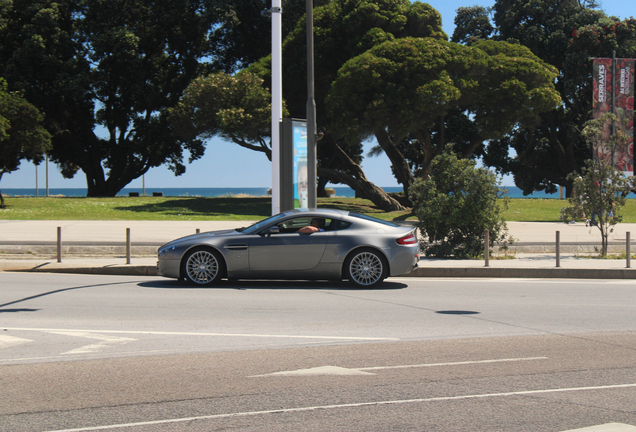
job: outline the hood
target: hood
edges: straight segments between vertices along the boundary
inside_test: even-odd
[[[171,241],[163,245],[162,248],[168,246],[178,243],[195,240],[202,240],[206,238],[212,237],[227,236],[238,235],[241,233],[233,229],[229,229],[227,230],[222,230],[205,232],[182,237]]]

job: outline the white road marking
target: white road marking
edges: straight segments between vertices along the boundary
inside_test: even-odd
[[[18,328],[2,327],[8,330],[23,331],[37,331],[54,333],[57,332],[78,332],[108,334],[122,334],[145,335],[204,336],[231,337],[278,338],[303,339],[338,340],[382,341],[396,341],[400,338],[380,337],[332,336],[306,335],[283,335],[261,334],[245,334],[223,333],[208,333],[186,332],[145,331],[106,330],[90,330],[68,329],[27,328]]]
[[[123,345],[137,340],[138,339],[110,336],[91,332],[69,331],[49,331],[49,333],[78,337],[101,340],[101,342],[80,347],[60,354],[65,355],[81,354],[94,353],[107,348],[117,345]]]
[[[429,367],[452,366],[459,365],[482,364],[525,361],[544,360],[549,359],[546,357],[530,357],[528,358],[519,358],[497,359],[481,360],[471,361],[453,362],[439,363],[423,364],[407,365],[385,366],[369,367],[357,368],[358,370],[365,371],[372,370],[393,369],[416,368]]]
[[[329,375],[374,375],[376,374],[361,371],[360,369],[354,369],[335,366],[323,366],[307,369],[301,369],[293,371],[284,371],[261,375],[255,375],[250,377],[284,376],[306,376]]]
[[[135,356],[139,355],[158,354],[178,354],[183,352],[175,349],[165,350],[157,350],[135,351],[130,351],[123,353],[113,353],[109,354],[109,357],[117,358]],[[38,357],[10,358],[0,359],[0,363],[13,362],[36,361],[56,360],[59,359],[64,358],[68,359],[68,357],[62,357],[62,353],[57,355],[46,356]]]
[[[16,346],[24,343],[33,342],[33,340],[20,338],[6,335],[0,335],[0,348],[5,348],[13,346]]]
[[[354,368],[346,368],[335,366],[325,366],[308,369],[303,369],[292,371],[283,371],[266,374],[250,376],[250,378],[256,377],[279,376],[298,376],[321,375],[376,375],[365,371],[376,370],[399,369],[431,367],[454,366],[461,365],[484,364],[525,361],[544,360],[548,357],[530,357],[528,358],[519,358],[497,359],[482,360],[454,362],[406,365],[382,366]]]
[[[636,432],[636,427],[631,425],[616,423],[607,423],[607,424],[592,426],[574,430],[564,431],[562,432]]]
[[[622,384],[601,386],[585,387],[562,388],[524,391],[481,394],[401,400],[396,400],[317,406],[257,411],[241,412],[161,420],[90,427],[49,431],[47,432],[80,432],[155,425],[161,425],[186,422],[255,416],[272,414],[291,413],[325,410],[373,406],[394,405],[418,403],[493,398],[498,397],[520,396],[570,392],[635,388],[636,383]]]

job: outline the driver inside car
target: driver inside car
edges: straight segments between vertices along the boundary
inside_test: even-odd
[[[304,234],[309,234],[314,232],[318,232],[325,231],[324,229],[325,223],[325,219],[319,218],[312,218],[310,224],[310,225],[301,228],[296,232]]]

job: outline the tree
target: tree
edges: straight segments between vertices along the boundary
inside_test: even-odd
[[[416,175],[426,176],[432,159],[443,152],[448,142],[455,144],[455,151],[463,157],[471,157],[488,140],[498,139],[512,130],[536,126],[540,113],[550,110],[560,101],[552,83],[557,71],[531,53],[527,48],[503,42],[483,41],[468,46],[427,38],[403,38],[378,45],[345,63],[332,85],[327,100],[330,109],[332,129],[353,140],[364,140],[373,135],[391,161],[395,177],[407,192]],[[410,161],[405,156],[408,152]]]
[[[555,86],[561,97],[562,103],[552,110],[541,115],[541,121],[536,128],[515,129],[500,139],[491,141],[485,153],[484,162],[504,173],[512,173],[516,184],[526,195],[538,190],[554,193],[558,184],[566,187],[569,196],[572,184],[566,177],[573,171],[580,172],[585,162],[590,156],[589,149],[581,133],[584,123],[591,118],[592,89],[591,84],[592,65],[589,57],[611,57],[614,49],[618,57],[636,57],[636,19],[621,20],[615,17],[609,17],[597,9],[594,2],[570,0],[556,2],[547,0],[529,2],[521,0],[497,0],[493,8],[495,28],[492,38],[521,44],[527,47],[536,55],[559,70]],[[474,12],[480,22],[473,26],[469,21],[456,29],[453,38],[471,43],[474,27],[481,25],[484,15]],[[510,156],[510,149],[517,155]]]
[[[195,79],[185,91],[177,106],[169,110],[169,117],[177,135],[185,139],[208,138],[218,135],[248,149],[263,152],[271,162],[271,148],[266,138],[270,133],[271,123],[271,95],[263,86],[263,80],[248,72],[241,72],[234,75],[219,72]]]
[[[328,102],[327,97],[332,90],[332,86],[344,64],[354,58],[383,43],[410,37],[444,40],[448,37],[442,30],[440,13],[427,4],[418,2],[383,0],[336,0],[314,12],[316,72],[316,106],[318,126],[326,134],[318,146],[319,165],[318,172],[321,177],[335,183],[342,182],[354,189],[358,195],[371,199],[376,205],[387,210],[404,208],[401,204],[369,182],[360,166],[362,159],[362,141],[344,139],[335,129],[331,121],[336,115],[347,118],[351,114],[343,111],[336,114],[337,109]],[[284,58],[292,59],[285,68],[284,78],[293,84],[283,88],[291,116],[304,115],[306,102],[306,80],[304,74],[306,56],[302,55],[306,47],[305,23],[302,19],[284,44]],[[335,53],[333,46],[341,47]]]
[[[4,173],[9,173],[18,169],[21,160],[25,159],[38,163],[43,159],[43,155],[50,147],[50,135],[41,124],[43,119],[42,114],[31,104],[18,94],[7,93],[7,83],[0,77],[0,181]],[[0,191],[0,207],[4,207],[4,199]]]
[[[213,7],[218,17],[217,23],[212,30],[211,39],[215,56],[213,69],[230,73],[241,70],[271,53],[271,0],[216,0],[207,7]],[[283,39],[294,30],[298,21],[304,16],[306,8],[305,2],[296,0],[283,0],[281,3],[283,12],[282,29]],[[331,0],[313,0],[314,9],[326,4]]]
[[[472,258],[484,252],[485,232],[489,231],[490,246],[502,241],[512,241],[507,236],[507,227],[502,215],[508,204],[507,197],[500,201],[500,193],[496,176],[484,168],[476,168],[476,162],[468,159],[458,159],[450,144],[444,152],[433,159],[429,176],[416,180],[411,189],[410,196],[414,206],[414,211],[418,218],[418,227],[427,239],[424,247],[426,256],[466,258]]]
[[[199,140],[180,140],[174,136],[166,119],[166,109],[176,103],[184,88],[202,69],[202,58],[211,54],[210,30],[218,18],[206,0],[179,0],[167,2],[144,0],[123,1],[75,0],[14,2],[2,11],[5,24],[0,29],[0,74],[4,73],[11,89],[20,91],[46,115],[45,125],[53,136],[52,159],[60,165],[64,176],[72,177],[80,168],[86,176],[89,196],[112,196],[131,181],[147,172],[151,168],[166,163],[177,176],[184,172],[184,152],[189,152],[190,161],[200,157],[205,149]]]
[[[449,138],[456,142],[456,150],[466,158],[480,149],[485,140],[498,138],[512,128],[533,125],[538,113],[552,108],[559,100],[551,85],[556,72],[524,48],[504,43],[488,42],[469,48],[443,41],[447,37],[441,30],[439,14],[429,6],[419,3],[339,0],[316,10],[316,85],[318,124],[325,134],[318,147],[319,163],[318,172],[323,182],[345,183],[383,209],[392,210],[403,208],[401,204],[368,181],[360,166],[362,141],[374,136],[391,161],[394,174],[407,192],[415,174],[426,172],[433,157],[441,152]],[[284,43],[284,94],[291,117],[303,117],[306,103],[305,34],[302,19]],[[249,67],[249,71],[269,82],[269,57]],[[341,50],[333,52],[333,45],[342,46]],[[456,126],[463,122],[460,134]]]
[[[583,220],[598,228],[601,234],[602,243],[601,256],[606,257],[608,250],[608,238],[615,225],[622,221],[621,208],[625,205],[626,197],[631,191],[633,187],[634,178],[629,179],[601,158],[589,159],[582,169],[582,176],[577,172],[571,173],[567,178],[573,182],[572,195],[568,198],[569,206],[561,209],[560,219],[567,223],[573,220]],[[608,146],[610,150],[618,144],[624,137],[619,134],[613,135],[609,141],[603,141],[603,132],[608,121],[616,121],[616,116],[612,114],[607,114],[598,119],[588,121],[582,133],[591,146],[603,144]]]
[[[461,7],[457,9],[454,23],[456,28],[450,41],[457,43],[466,44],[480,40],[485,40],[489,39],[495,30],[490,20],[489,15],[492,9],[479,6]]]
[[[403,209],[400,203],[376,186],[369,182],[360,166],[362,146],[360,142],[346,142],[330,132],[330,127],[326,119],[327,108],[325,100],[330,85],[342,64],[352,57],[383,41],[409,36],[445,38],[438,13],[428,5],[417,3],[412,4],[407,0],[373,0],[338,0],[329,2],[315,9],[314,22],[316,37],[315,55],[316,59],[316,100],[319,126],[324,135],[318,147],[319,164],[318,173],[322,186],[328,179],[336,183],[345,183],[383,209],[390,210]],[[291,118],[304,118],[306,105],[306,41],[305,22],[302,18],[283,44],[283,61],[284,97]],[[196,84],[201,90],[199,103],[189,96],[190,101],[183,100],[181,105],[188,104],[194,109],[179,109],[179,113],[194,112],[201,106],[212,106],[238,113],[242,107],[235,104],[232,109],[225,102],[237,103],[237,88],[223,87],[229,95],[220,97],[223,101],[214,102],[207,95],[217,94],[219,76],[209,76]],[[257,134],[246,135],[237,140],[233,131],[223,126],[217,129],[219,117],[214,114],[205,122],[200,122],[199,134],[223,135],[244,146],[249,142],[253,149],[269,153],[266,139],[269,135],[269,127],[252,128]],[[246,72],[258,76],[265,87],[271,82],[271,58],[265,57],[236,75],[238,80]],[[251,105],[252,109],[262,112],[270,107]],[[188,91],[187,95],[193,95],[196,91]],[[258,94],[253,89],[249,94]],[[341,49],[334,50],[335,45]]]
[[[20,2],[1,1],[0,9],[0,74],[4,74],[12,89],[21,91],[46,114],[46,127],[54,136],[51,156],[60,166],[65,177],[72,177],[81,169],[86,176],[89,196],[113,195],[132,180],[144,174],[149,168],[165,164],[178,176],[185,171],[184,157],[188,152],[190,161],[200,158],[205,150],[199,139],[182,140],[174,135],[166,118],[166,109],[175,105],[184,88],[195,76],[221,70],[232,73],[270,52],[270,17],[263,13],[271,7],[270,0],[180,0],[165,2],[146,0],[58,0],[35,0]],[[289,32],[305,8],[290,0],[285,0],[286,14],[285,34]],[[319,5],[329,0],[315,0]]]

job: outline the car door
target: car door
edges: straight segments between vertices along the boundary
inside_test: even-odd
[[[298,217],[281,222],[278,233],[269,233],[263,232],[250,238],[249,251],[249,263],[250,271],[258,272],[308,270],[315,268],[319,263],[325,250],[330,232],[316,232],[309,234],[301,234],[296,232],[299,228],[309,225],[311,218],[305,217]]]

